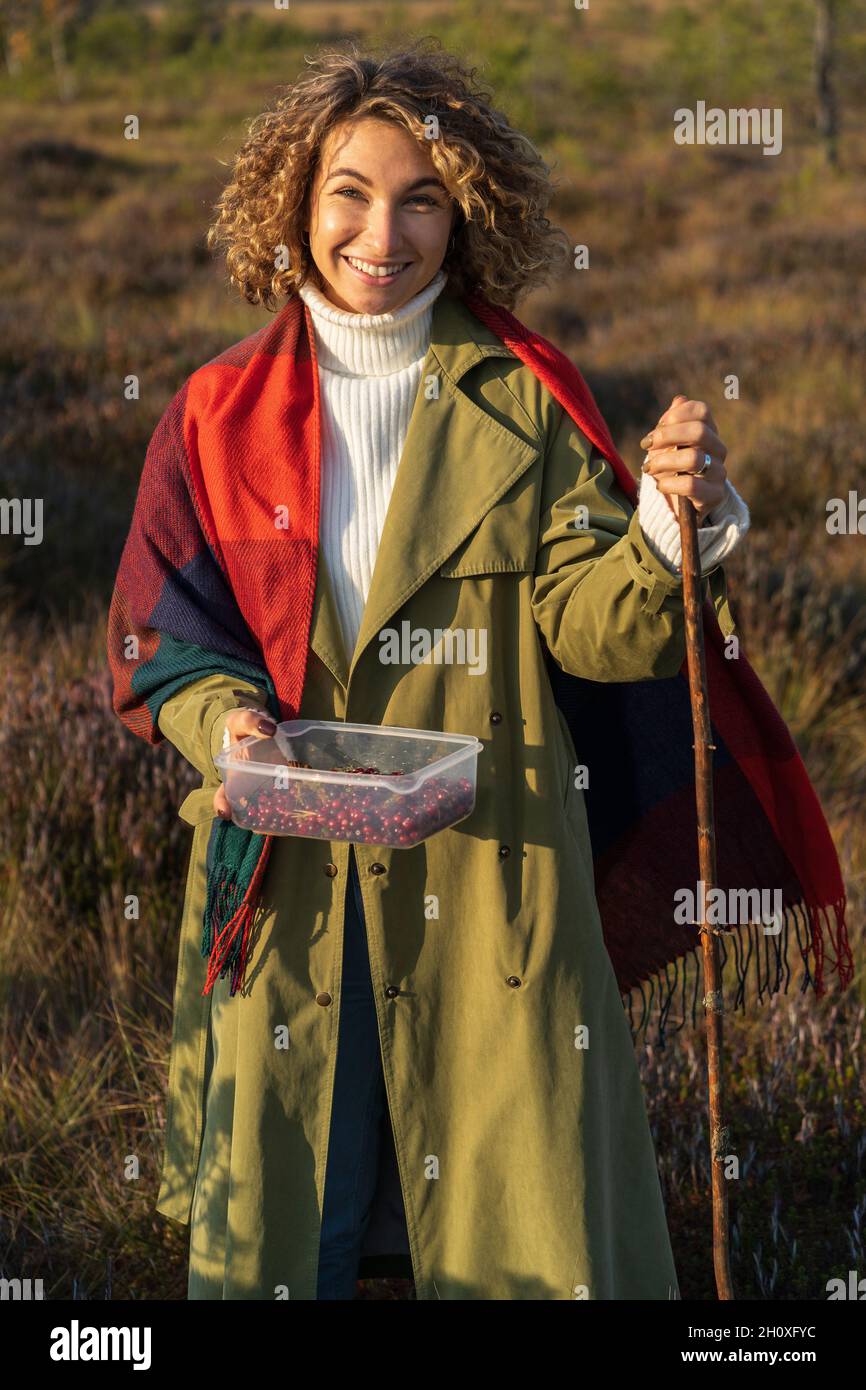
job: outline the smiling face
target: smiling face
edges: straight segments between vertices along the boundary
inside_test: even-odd
[[[307,225],[311,256],[319,273],[321,293],[336,307],[356,313],[379,314],[397,310],[431,281],[443,262],[457,207],[445,188],[428,154],[404,128],[386,120],[367,117],[335,127],[325,140],[311,190]]]

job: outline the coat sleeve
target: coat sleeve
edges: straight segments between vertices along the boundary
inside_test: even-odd
[[[226,717],[231,710],[249,705],[267,710],[267,695],[263,689],[243,679],[229,675],[213,674],[189,684],[162,704],[157,718],[160,731],[200,773],[208,784],[222,781],[221,773],[213,761],[215,754],[221,750]]]
[[[684,615],[681,577],[671,572],[651,550],[640,526],[639,515],[617,480],[613,468],[586,437],[563,408],[546,451],[532,605],[534,618],[556,663],[569,674],[600,682],[622,682],[674,676],[685,659]],[[722,567],[716,564],[707,571],[701,585],[704,598],[710,589],[726,636],[732,631]]]

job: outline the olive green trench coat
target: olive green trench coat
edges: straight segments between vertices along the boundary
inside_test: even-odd
[[[391,1127],[361,1272],[387,1271],[372,1257],[403,1252],[419,1299],[669,1299],[679,1292],[636,1057],[594,897],[593,862],[582,789],[575,786],[575,751],[545,671],[543,643],[567,671],[601,682],[671,676],[685,659],[681,583],[648,550],[634,511],[609,467],[533,373],[459,302],[441,295],[355,651],[347,661],[326,572],[320,567],[301,716],[473,734],[481,740],[476,807],[468,818],[409,850],[356,845]],[[204,777],[180,811],[195,826],[182,922],[174,1011],[165,1156],[157,1211],[191,1227],[189,1297],[221,1299],[314,1299],[338,1037],[348,844],[289,837],[274,843],[242,994],[229,998],[227,978],[203,998],[206,961],[200,955],[207,845],[227,710],[264,700],[264,691],[231,676],[193,682],[161,707],[158,727]],[[411,630],[462,629],[475,633],[474,660],[381,661],[385,632]],[[720,567],[707,578],[724,629],[731,627]]]

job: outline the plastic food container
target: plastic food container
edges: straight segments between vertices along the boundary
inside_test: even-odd
[[[250,736],[215,756],[236,824],[259,833],[374,844],[397,848],[413,846],[468,816],[475,807],[477,756],[483,745],[476,737],[425,730],[303,719],[280,723],[273,738]]]

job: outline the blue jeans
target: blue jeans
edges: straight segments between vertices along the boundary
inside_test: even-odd
[[[349,845],[349,881],[346,892],[342,982],[337,1060],[320,1239],[317,1300],[354,1299],[361,1247],[369,1221],[376,1186],[382,1121],[387,1104],[362,902],[354,849]]]

